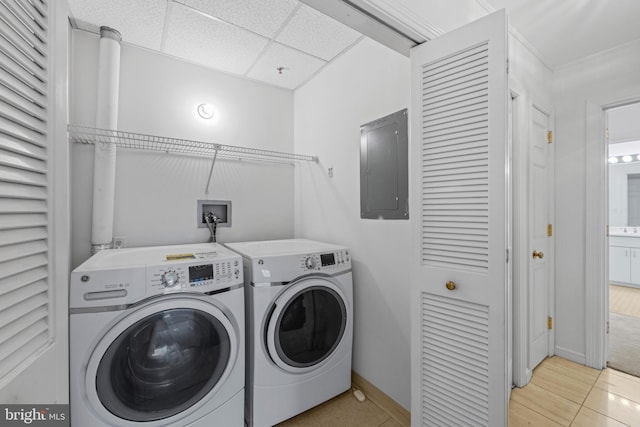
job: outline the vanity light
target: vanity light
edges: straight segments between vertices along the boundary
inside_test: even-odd
[[[632,156],[628,155],[626,155],[622,157],[623,162],[631,162],[633,160]]]
[[[214,114],[214,107],[209,104],[203,103],[198,105],[197,110],[199,116],[204,119],[208,120],[213,118]]]
[[[618,159],[619,158],[611,156],[613,157],[609,157],[608,162],[612,164],[614,164],[618,163]]]

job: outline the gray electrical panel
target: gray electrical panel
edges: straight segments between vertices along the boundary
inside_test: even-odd
[[[409,219],[408,190],[408,115],[407,108],[361,126],[360,172],[361,218],[374,219]]]

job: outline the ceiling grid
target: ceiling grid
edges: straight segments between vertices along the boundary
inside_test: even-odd
[[[123,37],[123,42],[156,51],[207,67],[288,89],[295,89],[313,76],[329,62],[354,45],[361,37],[360,33],[295,0],[143,0],[132,2],[125,0],[69,0],[73,26],[78,29],[98,33],[100,26],[106,25],[119,31]]]

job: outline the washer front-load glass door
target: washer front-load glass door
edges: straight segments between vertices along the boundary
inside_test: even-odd
[[[338,287],[324,279],[306,279],[293,285],[278,297],[268,326],[268,345],[276,362],[282,367],[291,367],[301,370],[306,370],[310,369],[330,356],[340,343],[347,325],[347,313],[344,296]]]
[[[170,308],[147,316],[137,321],[121,333],[107,349],[98,366],[96,376],[96,390],[101,403],[113,414],[120,418],[132,421],[151,421],[165,418],[178,414],[198,401],[216,385],[229,361],[230,353],[230,340],[224,326],[218,319],[207,312],[191,308]]]

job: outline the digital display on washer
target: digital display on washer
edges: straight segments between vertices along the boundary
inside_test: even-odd
[[[321,262],[322,267],[327,266],[335,265],[335,258],[333,253],[328,253],[330,254],[320,254]]]
[[[214,278],[213,268],[213,264],[204,264],[206,265],[189,266],[189,283],[196,282],[207,280],[210,280]]]

